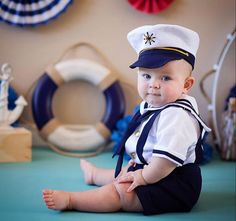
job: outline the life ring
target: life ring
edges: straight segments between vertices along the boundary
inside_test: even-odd
[[[38,81],[33,93],[32,100],[32,106],[33,116],[38,129],[42,137],[46,139],[49,143],[66,150],[87,151],[94,150],[107,142],[114,127],[117,121],[118,120],[123,117],[125,109],[124,95],[115,75],[111,73],[111,71],[102,65],[86,59],[72,59],[70,60],[62,61],[48,68]],[[52,107],[52,103],[53,95],[60,85],[73,80],[84,80],[98,87],[103,93],[105,97],[106,103],[105,113],[104,114],[102,120],[95,125],[91,125],[81,130],[76,130],[76,125],[72,128],[62,124],[53,114]]]

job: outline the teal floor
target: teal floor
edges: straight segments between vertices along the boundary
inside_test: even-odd
[[[83,176],[79,164],[79,159],[75,158],[65,157],[57,154],[46,148],[33,147],[33,160],[29,163],[0,163],[0,221],[7,221],[19,220],[26,221],[59,221],[63,220],[70,221],[70,220],[89,221],[97,220],[103,221],[110,220],[108,221],[124,220],[133,221],[146,220],[150,221],[154,220],[171,221],[183,220],[190,221],[203,221],[207,220],[220,221],[235,221],[236,217],[235,170],[235,163],[231,162],[226,162],[219,160],[216,156],[209,164],[202,166],[203,182],[203,188],[201,196],[195,208],[189,213],[177,213],[151,216],[146,217],[138,213],[130,213],[120,212],[107,214],[103,213],[65,212],[52,211],[47,209],[42,201],[41,190],[45,188],[61,189],[71,191],[86,190],[94,187],[83,184]],[[116,161],[111,159],[111,152],[107,152],[95,157],[89,158],[89,160],[99,166],[110,168],[114,167]]]

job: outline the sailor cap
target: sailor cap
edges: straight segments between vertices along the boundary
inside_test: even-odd
[[[130,64],[130,68],[142,67],[145,68],[156,68],[160,67],[164,65],[170,61],[183,59],[190,63],[193,70],[195,61],[196,54],[199,46],[199,35],[194,31],[184,27],[176,25],[162,24],[158,24],[156,25],[148,25],[137,28],[129,32],[127,36],[129,42],[138,55],[138,60],[131,65]]]

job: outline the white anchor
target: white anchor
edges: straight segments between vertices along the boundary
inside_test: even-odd
[[[12,70],[11,66],[8,64],[6,63],[2,65],[0,73],[1,86],[0,87],[0,128],[10,128],[10,125],[16,121],[19,118],[23,111],[25,105],[26,107],[27,103],[23,96],[19,96],[17,100],[15,101],[16,107],[15,106],[14,110],[8,110],[8,90],[10,81],[14,80],[13,79],[12,75],[11,77]]]

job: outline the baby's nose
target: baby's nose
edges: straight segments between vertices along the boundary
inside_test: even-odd
[[[160,84],[159,81],[154,81],[150,83],[150,88],[154,88],[159,89],[160,88]]]

